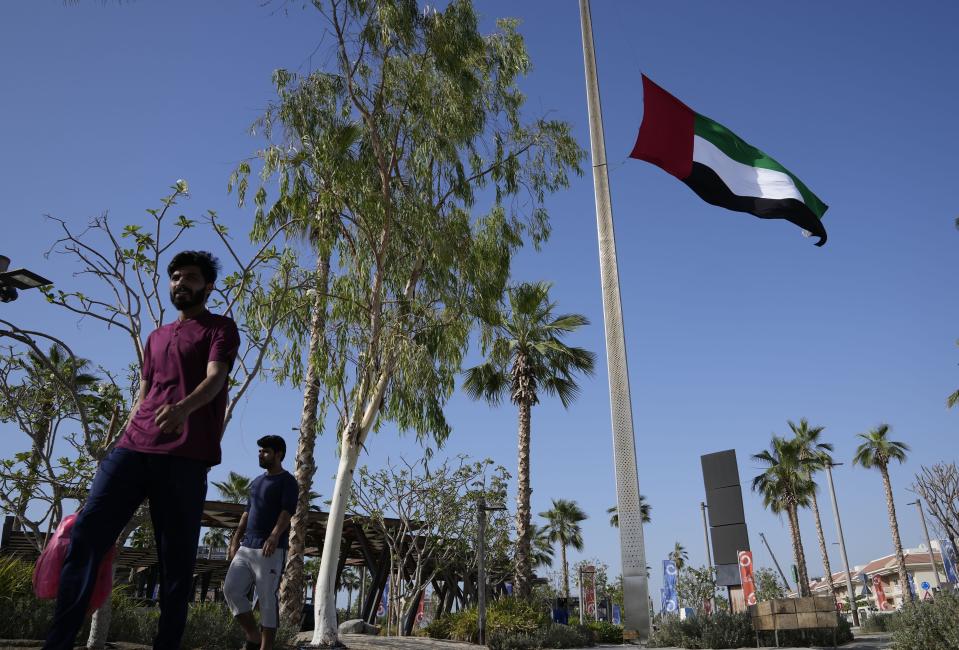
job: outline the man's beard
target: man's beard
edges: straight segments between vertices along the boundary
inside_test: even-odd
[[[260,467],[264,469],[270,469],[272,463],[265,459],[260,459],[258,462]]]
[[[194,292],[186,288],[182,288],[175,291],[170,291],[170,298],[173,305],[180,311],[203,305],[205,301],[204,290],[201,289]]]

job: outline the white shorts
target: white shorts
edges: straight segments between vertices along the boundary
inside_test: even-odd
[[[286,557],[286,550],[278,548],[270,557],[265,557],[261,550],[241,546],[234,557],[227,572],[224,587],[224,597],[234,617],[253,610],[253,603],[249,598],[251,587],[256,586],[256,599],[259,603],[260,611],[260,623],[263,628],[278,628],[278,593]]]

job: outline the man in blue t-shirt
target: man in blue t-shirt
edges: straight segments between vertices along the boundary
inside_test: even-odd
[[[259,465],[267,471],[252,481],[246,510],[241,517],[237,530],[231,541],[229,552],[230,563],[224,586],[224,596],[246,636],[245,650],[268,650],[273,647],[278,621],[278,592],[285,563],[290,520],[297,504],[298,488],[295,478],[281,467],[286,450],[285,440],[278,435],[267,435],[257,441],[259,448]],[[260,630],[256,625],[248,593],[255,584],[260,610]]]

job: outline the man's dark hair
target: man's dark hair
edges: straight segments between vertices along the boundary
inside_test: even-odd
[[[257,440],[258,447],[272,450],[281,453],[285,458],[286,448],[286,444],[284,439],[277,435],[266,435]]]
[[[205,251],[182,251],[173,257],[167,268],[168,277],[172,277],[173,273],[180,268],[187,266],[194,266],[199,267],[207,283],[214,283],[216,280],[221,267],[219,260],[209,252]]]

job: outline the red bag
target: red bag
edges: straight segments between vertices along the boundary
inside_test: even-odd
[[[78,515],[72,514],[64,518],[47,544],[36,563],[33,575],[33,586],[36,597],[40,599],[56,599],[58,591],[60,576],[70,543],[70,533]],[[113,545],[103,559],[99,568],[96,583],[88,608],[88,614],[100,607],[106,600],[112,589],[112,566],[116,549]]]

